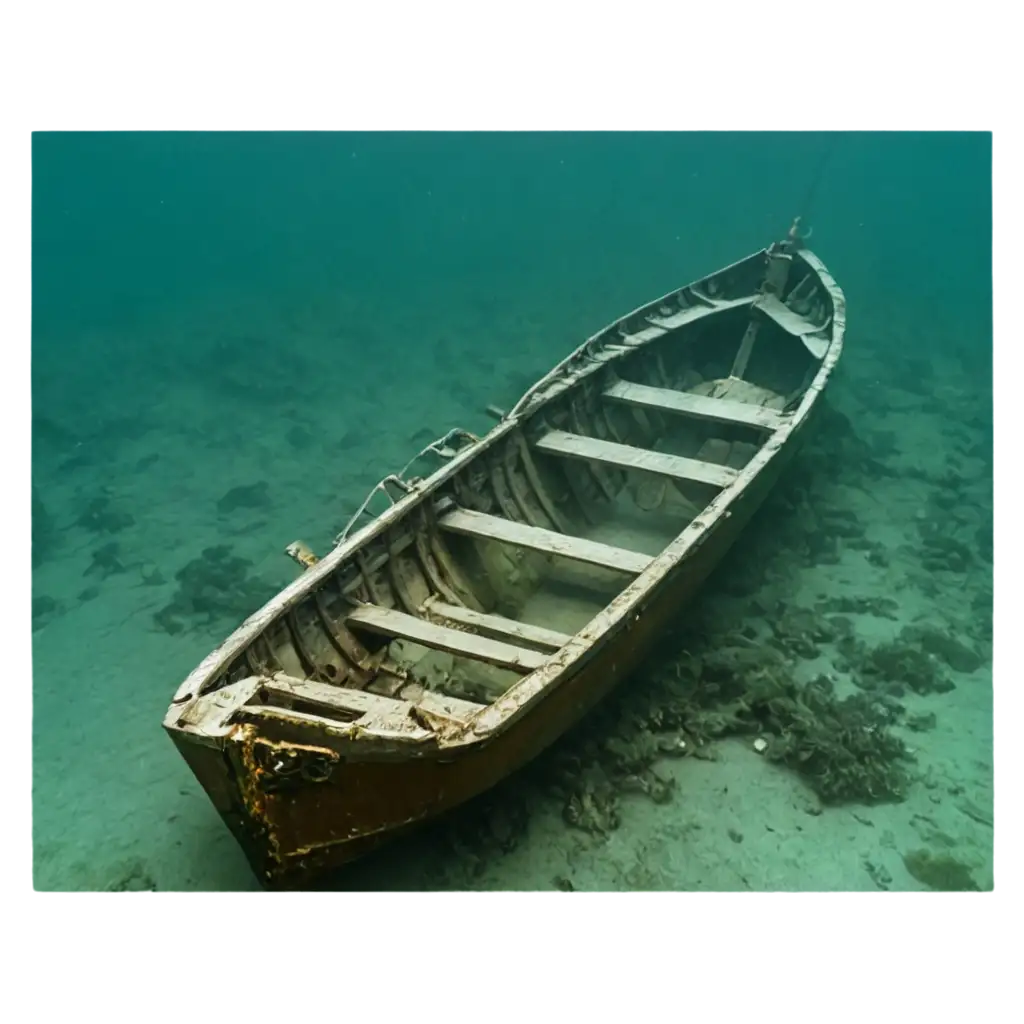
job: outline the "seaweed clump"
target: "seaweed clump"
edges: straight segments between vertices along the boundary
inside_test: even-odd
[[[685,653],[662,663],[647,686],[629,691],[596,710],[576,740],[569,739],[554,755],[560,762],[552,773],[555,791],[564,801],[563,816],[568,825],[602,837],[619,826],[618,802],[622,794],[639,791],[658,803],[672,799],[673,782],[654,771],[657,763],[667,757],[714,758],[713,742],[731,736],[755,736],[767,740],[763,756],[800,774],[824,804],[897,802],[903,800],[910,784],[911,752],[890,729],[903,715],[902,704],[884,696],[859,694],[838,700],[831,681],[824,676],[804,685],[791,680],[785,655],[771,647],[758,647],[738,632],[717,636],[699,655]]]
[[[902,631],[901,638],[907,641],[916,641],[923,651],[938,658],[955,671],[963,673],[970,673],[982,667],[984,659],[976,649],[968,646],[942,630],[929,626],[909,626]]]
[[[908,688],[918,695],[949,692],[954,689],[954,684],[944,672],[937,658],[926,650],[907,642],[907,633],[894,640],[871,648],[851,638],[841,643],[840,648],[854,674],[858,686],[867,691],[901,697]]]
[[[804,776],[824,804],[898,802],[904,799],[911,780],[906,766],[913,760],[904,742],[888,730],[899,714],[898,708],[874,702],[863,693],[836,700],[830,682],[824,676],[802,687],[791,684],[775,687],[776,693],[751,694],[751,709],[772,736],[765,751],[766,758],[783,764]]]
[[[906,745],[889,730],[904,713],[898,702],[859,694],[838,700],[831,681],[823,676],[803,685],[792,680],[785,671],[760,668],[751,675],[737,677],[725,693],[720,682],[709,691],[705,673],[690,697],[681,727],[696,745],[729,735],[754,735],[766,738],[765,758],[790,768],[802,776],[825,804],[898,802],[904,799],[910,782],[908,767],[913,760]]]
[[[250,561],[232,553],[229,545],[217,545],[203,550],[200,556],[187,563],[175,576],[178,586],[172,601],[153,616],[158,627],[171,634],[181,633],[189,620],[206,625],[229,618],[242,619],[259,607],[273,594],[274,588],[264,582],[249,575]]]

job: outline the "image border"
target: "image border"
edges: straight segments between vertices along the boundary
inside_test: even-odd
[[[0,17],[0,135],[0,330],[3,494],[27,493],[29,184],[26,135],[34,130],[348,127],[581,128],[788,128],[959,129],[996,132],[993,317],[996,592],[1000,677],[1000,779],[1022,778],[1019,731],[1024,718],[1020,688],[1005,684],[1020,673],[1020,471],[1024,253],[1022,103],[1021,16],[1018,11],[628,11],[445,11],[4,11]],[[4,719],[1,853],[6,1011],[27,1016],[137,1015],[310,1014],[521,1018],[530,1015],[606,1017],[817,1016],[981,1019],[1020,1013],[1018,953],[1024,915],[1013,869],[1003,895],[978,899],[795,899],[648,897],[579,900],[418,897],[29,899],[24,866],[24,741],[19,703],[25,680],[26,502],[2,502],[4,663],[9,713]],[[1022,808],[1018,786],[1003,787],[1005,863],[1020,861]]]

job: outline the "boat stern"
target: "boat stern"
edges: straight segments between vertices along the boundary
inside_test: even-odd
[[[452,724],[436,715],[429,730],[410,718],[403,730],[333,722],[301,710],[280,708],[263,703],[274,691],[290,690],[300,681],[257,677],[233,683],[189,701],[183,709],[172,709],[163,726],[245,853],[256,876],[269,888],[294,887],[363,855],[381,841],[464,800],[492,782],[481,773],[463,771],[477,744],[471,736],[460,743]]]

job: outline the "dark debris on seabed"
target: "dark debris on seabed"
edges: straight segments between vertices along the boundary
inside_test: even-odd
[[[152,616],[158,629],[173,635],[183,632],[190,625],[207,626],[218,622],[241,621],[255,609],[260,607],[277,592],[280,584],[263,580],[251,574],[252,562],[234,553],[232,546],[222,544],[207,548],[175,574],[176,589],[170,601]]]

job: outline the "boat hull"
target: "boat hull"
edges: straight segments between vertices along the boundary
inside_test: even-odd
[[[819,392],[814,408],[745,490],[730,515],[719,518],[703,543],[691,551],[644,594],[639,611],[614,626],[600,641],[600,650],[557,684],[538,704],[506,728],[483,741],[424,756],[390,760],[345,759],[324,782],[296,782],[287,787],[268,789],[269,774],[261,769],[246,742],[229,744],[227,750],[193,746],[185,735],[174,736],[178,747],[243,848],[258,878],[268,888],[298,888],[357,858],[407,829],[444,813],[493,787],[546,749],[637,668],[667,634],[774,487],[784,469],[813,426],[823,397]]]

